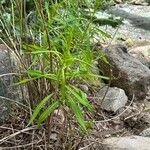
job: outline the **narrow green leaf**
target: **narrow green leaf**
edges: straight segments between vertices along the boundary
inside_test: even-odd
[[[39,70],[28,70],[27,73],[32,76],[37,77],[42,75],[42,72]]]
[[[102,78],[100,79],[110,80],[110,77],[103,76],[101,75],[93,74],[89,74],[89,76],[93,77]]]
[[[24,79],[14,84],[14,85],[18,85],[27,83],[27,82],[35,80],[41,77],[34,77],[36,78],[32,78]]]
[[[80,108],[70,96],[68,94],[67,99],[68,97],[68,102],[69,106],[75,115],[76,118],[83,130],[86,131],[86,128],[83,115],[82,112],[82,110]]]
[[[40,116],[38,120],[38,123],[41,124],[53,111],[61,105],[59,104],[61,104],[59,100],[56,101],[49,106]]]
[[[46,96],[39,104],[35,109],[32,116],[31,117],[30,121],[29,122],[30,125],[35,119],[39,113],[41,109],[45,106],[46,102],[51,98],[53,94],[49,94],[51,95]]]
[[[62,62],[62,57],[61,59],[62,55],[62,54],[56,51],[52,51],[51,49],[51,51],[47,50],[37,50],[39,51],[27,52],[27,54],[40,54],[51,53],[58,57],[61,62]]]
[[[72,86],[74,89],[72,89],[69,86],[66,86],[66,87],[78,99],[78,101],[90,111],[93,112],[94,109],[93,108],[89,103],[88,100],[85,97],[84,98],[79,95],[79,93],[76,92],[75,90],[77,90],[78,89]],[[76,89],[74,90],[74,89]]]
[[[36,54],[49,53],[51,52],[48,50],[41,50],[39,51],[28,52],[26,53]]]
[[[79,95],[87,104],[88,105],[87,107],[92,113],[94,110],[94,109],[89,102],[87,98],[87,96],[81,89],[77,88],[74,86],[71,87],[74,88],[74,89]]]
[[[34,78],[38,77],[36,78],[43,78],[41,77],[54,80],[57,80],[57,78],[55,74],[51,74],[43,73],[39,70],[28,70],[27,73],[31,76],[36,77]]]

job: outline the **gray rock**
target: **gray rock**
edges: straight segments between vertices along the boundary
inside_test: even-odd
[[[115,112],[121,108],[124,107],[127,102],[128,99],[124,91],[123,90],[116,87],[108,87],[110,88],[107,87],[102,88],[98,93],[97,96],[98,96],[100,101],[99,100],[100,104],[102,99],[103,100],[102,103],[102,109],[109,111]],[[108,91],[107,90],[107,89],[108,88]],[[106,91],[108,92],[106,93],[106,92]],[[107,94],[105,95],[105,94],[105,93]],[[104,99],[104,95],[105,97]]]
[[[141,100],[145,98],[148,91],[148,87],[150,84],[150,72],[149,68],[144,65],[137,59],[129,55],[126,49],[123,45],[113,45],[115,46],[110,46],[110,47],[104,50],[102,50],[105,55],[107,59],[110,63],[112,65],[109,65],[105,63],[101,60],[99,60],[99,66],[103,73],[108,76],[112,75],[111,86],[115,86],[124,90],[129,97],[131,99],[135,94],[135,98],[139,100]]]
[[[134,57],[138,59],[145,65],[149,68],[150,68],[150,45],[145,45],[147,46],[141,46],[135,47],[129,50],[129,53]]]
[[[15,78],[13,75],[7,75],[16,71],[16,66],[13,61],[11,53],[7,50],[7,47],[2,44],[0,46],[0,123],[1,123],[8,120],[9,119],[9,115],[11,111],[11,107],[10,102],[7,98],[11,99],[16,101],[22,98],[21,93],[21,91],[19,87],[14,87],[12,86],[14,82]]]
[[[8,70],[12,70],[10,66],[11,66],[10,63],[10,59],[9,59],[10,57],[6,49],[7,48],[2,45],[0,45],[1,46],[0,49],[1,47],[0,52],[0,75],[5,74],[9,73],[8,72]],[[5,77],[0,78],[0,96],[4,97],[8,97],[8,93],[9,95],[8,90],[10,93],[9,88],[11,88],[7,86],[10,81],[10,79],[9,78],[4,76]],[[8,118],[8,107],[5,105],[7,105],[6,103],[8,102],[4,101],[6,100],[0,99],[0,122],[4,121],[2,120],[7,120]]]
[[[109,138],[104,140],[103,144],[99,146],[99,149],[102,150],[149,150],[150,148],[150,138],[138,136],[131,136],[127,137],[115,137]],[[97,148],[98,150],[98,147]]]
[[[149,137],[150,139],[150,128],[143,130],[140,134],[140,136],[147,137]]]

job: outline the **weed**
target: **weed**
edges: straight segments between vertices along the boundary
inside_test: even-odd
[[[68,125],[72,121],[71,116],[74,115],[83,133],[86,133],[91,124],[92,121],[85,119],[85,111],[94,112],[92,105],[89,102],[86,95],[82,90],[78,88],[76,83],[80,82],[85,83],[89,80],[95,81],[99,78],[107,78],[93,73],[93,69],[97,69],[93,62],[101,55],[98,50],[93,52],[91,40],[95,34],[103,34],[104,37],[108,34],[98,29],[93,23],[93,17],[98,7],[99,0],[94,1],[89,4],[86,0],[84,2],[75,0],[63,0],[59,2],[49,1],[35,0],[30,3],[30,5],[28,0],[29,9],[26,8],[27,5],[26,0],[21,1],[15,0],[11,0],[7,7],[1,4],[0,18],[1,17],[0,25],[2,28],[2,33],[1,40],[9,46],[11,51],[15,54],[20,65],[19,70],[24,75],[20,77],[20,81],[15,85],[26,84],[28,88],[29,102],[32,109],[34,110],[29,122],[30,124],[37,119],[39,125],[40,123],[46,122],[48,133],[48,142],[50,137],[51,127],[51,122],[54,115],[54,110],[62,110],[64,119],[63,120],[63,127],[68,129]],[[83,5],[90,10],[93,6],[93,13],[90,14],[91,18],[86,18],[83,9]],[[71,110],[73,114],[69,114]],[[70,130],[72,130],[69,126]]]

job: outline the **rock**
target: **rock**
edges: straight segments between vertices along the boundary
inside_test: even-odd
[[[150,139],[150,128],[143,130],[140,134],[140,136],[147,137],[149,137]]]
[[[21,93],[21,89],[18,87],[13,87],[12,84],[14,83],[14,79],[15,79],[13,75],[7,75],[10,73],[14,73],[16,68],[16,67],[13,61],[12,57],[10,53],[5,45],[1,44],[0,47],[0,123],[1,123],[8,120],[9,118],[9,113],[11,112],[11,108],[10,101],[9,102],[7,98],[9,98],[15,101],[16,100],[17,102],[17,100],[22,98]]]
[[[147,6],[149,4],[144,1],[146,0],[132,0],[132,1],[128,3],[135,5],[140,5]]]
[[[114,45],[107,48],[108,49],[103,49],[102,51],[105,55],[107,59],[110,63],[112,65],[109,65],[105,63],[100,59],[98,65],[100,69],[106,76],[110,76],[110,74],[112,78],[111,82],[111,86],[115,86],[124,90],[130,99],[132,99],[133,95],[134,95],[137,100],[142,100],[145,98],[148,91],[148,87],[150,84],[150,72],[149,68],[144,65],[137,59],[129,55],[126,48],[122,45]]]
[[[116,87],[108,87],[110,88],[107,87],[105,87],[101,89],[97,94],[98,99],[100,100],[99,102],[101,103],[101,99],[102,101],[103,99],[101,108],[108,111],[115,112],[121,108],[124,107],[127,102],[128,99],[124,91],[123,90]],[[104,95],[105,97],[103,100]],[[108,91],[107,90],[107,89],[108,88]],[[108,92],[106,93],[106,92],[106,91]],[[106,94],[105,96],[105,92]]]
[[[51,140],[55,142],[57,141],[57,134],[55,133],[51,133],[50,137],[50,141]]]
[[[101,150],[140,150],[138,149],[143,150],[149,150],[150,148],[150,138],[138,136],[130,136],[128,137],[115,137],[109,138],[104,140],[103,145],[102,143],[99,147]],[[97,150],[98,150],[98,147],[97,145]]]
[[[115,0],[115,3],[120,4],[124,2],[121,0]]]
[[[89,89],[87,85],[83,84],[79,84],[79,87],[83,92],[88,93]]]
[[[145,65],[149,68],[150,68],[150,45],[145,45],[147,46],[140,46],[130,49],[129,52],[132,56],[138,59]]]
[[[0,49],[1,47],[0,52],[0,75],[5,74],[9,73],[8,72],[8,70],[12,69],[10,67],[10,59],[9,59],[10,57],[7,52],[6,47],[5,47],[2,45],[0,45]],[[9,82],[10,82],[8,77],[3,77],[1,78],[0,76],[0,96],[7,97],[8,97],[8,95],[9,87],[7,87],[8,83]],[[2,120],[7,120],[8,118],[8,107],[6,106],[7,104],[5,103],[8,103],[4,100],[0,98],[0,122],[4,121]]]

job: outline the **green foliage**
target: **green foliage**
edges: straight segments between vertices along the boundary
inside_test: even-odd
[[[44,112],[40,114],[40,116],[38,120],[39,124],[40,124],[44,121],[45,121],[48,116],[56,109],[60,106],[60,105],[61,104],[58,100],[54,102],[50,105],[48,107]],[[32,119],[32,118],[31,117],[31,119]]]
[[[15,0],[10,2],[10,6],[4,7],[2,4],[0,14],[1,20],[0,25],[2,28],[2,34],[1,40],[6,42],[11,47],[21,66],[21,71],[24,75],[17,85],[22,84],[27,84],[29,89],[29,98],[30,103],[34,104],[33,108],[35,108],[30,120],[29,125],[38,117],[38,122],[41,123],[45,121],[55,109],[57,109],[61,107],[70,109],[76,118],[82,130],[86,131],[90,124],[84,117],[84,111],[94,112],[94,110],[84,93],[73,84],[75,81],[87,83],[87,80],[95,81],[99,78],[103,78],[107,79],[109,78],[98,75],[93,72],[93,69],[98,69],[94,64],[94,60],[97,60],[100,56],[99,50],[93,52],[91,40],[95,34],[101,34],[109,38],[108,34],[96,27],[92,18],[103,1],[95,0],[90,3],[86,0],[82,1],[72,0],[63,0],[59,2],[34,0],[20,1]],[[83,6],[87,8],[93,7],[94,12],[90,18],[85,17]],[[25,5],[29,5],[28,10],[26,9]],[[65,117],[69,115],[71,115],[68,112]],[[9,11],[5,12],[6,8]]]
[[[35,119],[41,110],[46,104],[46,103],[52,96],[52,94],[51,94],[47,96],[42,100],[41,101],[35,109],[33,114],[29,122],[30,125],[33,121],[34,119],[35,121]]]

